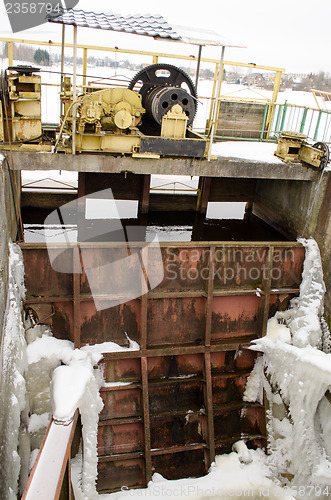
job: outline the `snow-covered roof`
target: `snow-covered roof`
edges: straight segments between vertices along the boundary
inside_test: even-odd
[[[214,31],[180,26],[172,26],[160,15],[145,15],[121,16],[116,14],[88,12],[81,10],[69,9],[56,14],[52,13],[47,17],[50,22],[97,29],[116,31],[148,36],[159,39],[199,45],[227,46],[228,47],[244,47],[244,45],[227,40],[225,37]]]

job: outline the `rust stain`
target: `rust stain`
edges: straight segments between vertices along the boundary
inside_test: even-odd
[[[160,301],[156,299],[148,301],[148,342],[150,346],[162,345],[199,344],[203,343],[203,335],[205,328],[205,300],[202,298],[197,298],[193,300],[190,298],[166,298]]]

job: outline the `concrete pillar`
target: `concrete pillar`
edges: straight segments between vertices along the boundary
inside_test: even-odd
[[[0,343],[1,345],[3,331],[4,319],[4,315],[6,307],[6,302],[8,286],[8,245],[10,238],[15,242],[18,228],[13,194],[16,196],[12,188],[9,175],[8,166],[4,159],[0,161],[0,211],[1,215],[0,220]],[[18,188],[20,191],[20,175],[16,171],[16,177],[19,184]]]
[[[211,182],[211,178],[209,177],[200,177],[199,180],[199,184],[198,186],[199,192],[197,204],[197,211],[201,213],[201,214],[205,214],[207,210],[208,203],[210,191]]]
[[[150,184],[151,176],[146,174],[144,176],[141,198],[139,204],[139,213],[144,214],[148,213],[149,209],[150,193]]]
[[[327,289],[325,300],[325,318],[331,326],[331,213],[330,209],[331,191],[331,172],[326,172],[319,183],[321,173],[317,171],[314,182],[306,181],[262,180],[258,181],[253,207],[253,213],[260,217],[287,237],[294,240],[300,237],[313,237],[319,245],[323,265],[324,279]]]

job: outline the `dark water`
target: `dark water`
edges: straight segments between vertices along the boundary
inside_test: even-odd
[[[65,225],[66,238],[70,241],[76,241],[79,233],[79,241],[151,241],[157,233],[159,241],[284,241],[286,238],[259,218],[249,213],[242,219],[225,218],[215,219],[209,219],[193,212],[152,212],[148,214],[137,218],[118,221],[102,220],[84,220],[78,229],[76,224]],[[35,214],[24,213],[24,230],[26,242],[36,243],[45,242],[45,234],[44,217],[39,217]],[[47,227],[47,238],[55,242],[63,240],[63,228],[59,226]]]

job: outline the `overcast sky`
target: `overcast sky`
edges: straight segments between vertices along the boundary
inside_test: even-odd
[[[124,0],[120,2],[80,0],[76,7],[81,9],[116,13],[124,15],[133,14],[161,14],[170,23],[215,30],[233,40],[244,44],[247,48],[226,49],[225,59],[235,61],[284,68],[289,72],[298,72],[303,73],[323,71],[331,73],[330,52],[331,44],[328,24],[331,18],[331,0],[204,0],[200,2],[183,0],[139,0]],[[78,32],[79,42],[85,42],[90,44],[116,46],[126,48],[132,44],[136,49],[175,52],[180,44],[160,43],[143,37],[131,36],[81,28]],[[0,12],[0,22],[1,36],[30,39],[35,38],[46,40],[61,41],[60,30],[58,26],[48,23],[13,35],[2,1]],[[203,56],[218,57],[221,49],[204,48]],[[192,46],[179,49],[188,55],[197,53],[197,48]],[[68,39],[72,30],[68,29]]]

